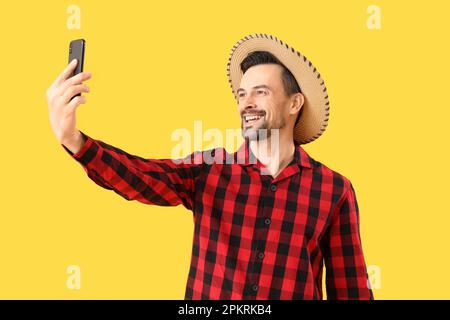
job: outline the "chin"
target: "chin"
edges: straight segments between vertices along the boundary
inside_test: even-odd
[[[266,128],[261,128],[253,129],[255,128],[251,128],[243,131],[242,134],[243,138],[247,138],[250,140],[261,140],[270,137],[270,133],[267,134],[267,136],[264,134],[260,134],[259,130],[263,130]]]
[[[258,138],[258,134],[256,130],[250,129],[249,130],[245,130],[243,133],[243,138],[248,138],[250,140],[257,140]]]

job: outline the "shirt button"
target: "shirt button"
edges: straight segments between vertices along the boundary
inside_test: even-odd
[[[252,288],[253,291],[257,291],[259,287],[257,286],[259,285],[253,285]]]
[[[265,253],[260,252],[258,255],[259,258],[262,259],[263,259],[265,255],[263,254]]]
[[[271,184],[270,188],[271,190],[271,191],[275,192],[277,190],[277,186],[275,184]]]
[[[266,218],[265,220],[265,224],[268,225],[270,225],[271,221],[269,218]]]

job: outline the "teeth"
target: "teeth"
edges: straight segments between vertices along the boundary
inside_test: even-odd
[[[245,120],[247,121],[251,121],[256,120],[261,118],[263,116],[258,116],[252,115],[254,116],[245,116]]]

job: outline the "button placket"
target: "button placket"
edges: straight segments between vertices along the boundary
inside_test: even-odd
[[[271,215],[270,214],[265,205],[264,197],[272,197],[271,193],[272,191],[273,185],[268,177],[264,177],[261,181],[263,185],[261,192],[262,201],[260,203],[261,217],[256,219],[262,219],[263,223],[259,222],[260,229],[258,231],[255,238],[256,244],[251,260],[252,260],[252,265],[251,270],[253,271],[256,265],[261,264],[265,256],[264,251],[264,243],[267,236],[268,226],[271,222],[271,218],[263,218]],[[250,291],[254,294],[259,290],[259,286],[254,283],[258,281],[258,276],[253,275],[247,279]]]

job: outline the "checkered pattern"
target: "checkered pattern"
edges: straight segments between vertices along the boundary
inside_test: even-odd
[[[184,299],[322,299],[322,274],[324,263],[326,268],[326,287],[328,299],[373,299],[362,249],[359,226],[359,213],[354,188],[348,179],[311,158],[300,145],[296,145],[293,161],[275,178],[263,173],[264,167],[258,160],[252,161],[253,154],[249,152],[247,139],[236,152],[230,155],[223,147],[194,153],[178,162],[168,159],[147,159],[129,154],[120,149],[90,137],[82,132],[87,141],[78,153],[73,154],[62,145],[67,152],[82,165],[90,178],[101,187],[112,190],[127,200],[136,200],[150,205],[173,206],[181,204],[193,212],[195,228],[190,269]],[[213,163],[204,161],[206,155],[215,159]]]

